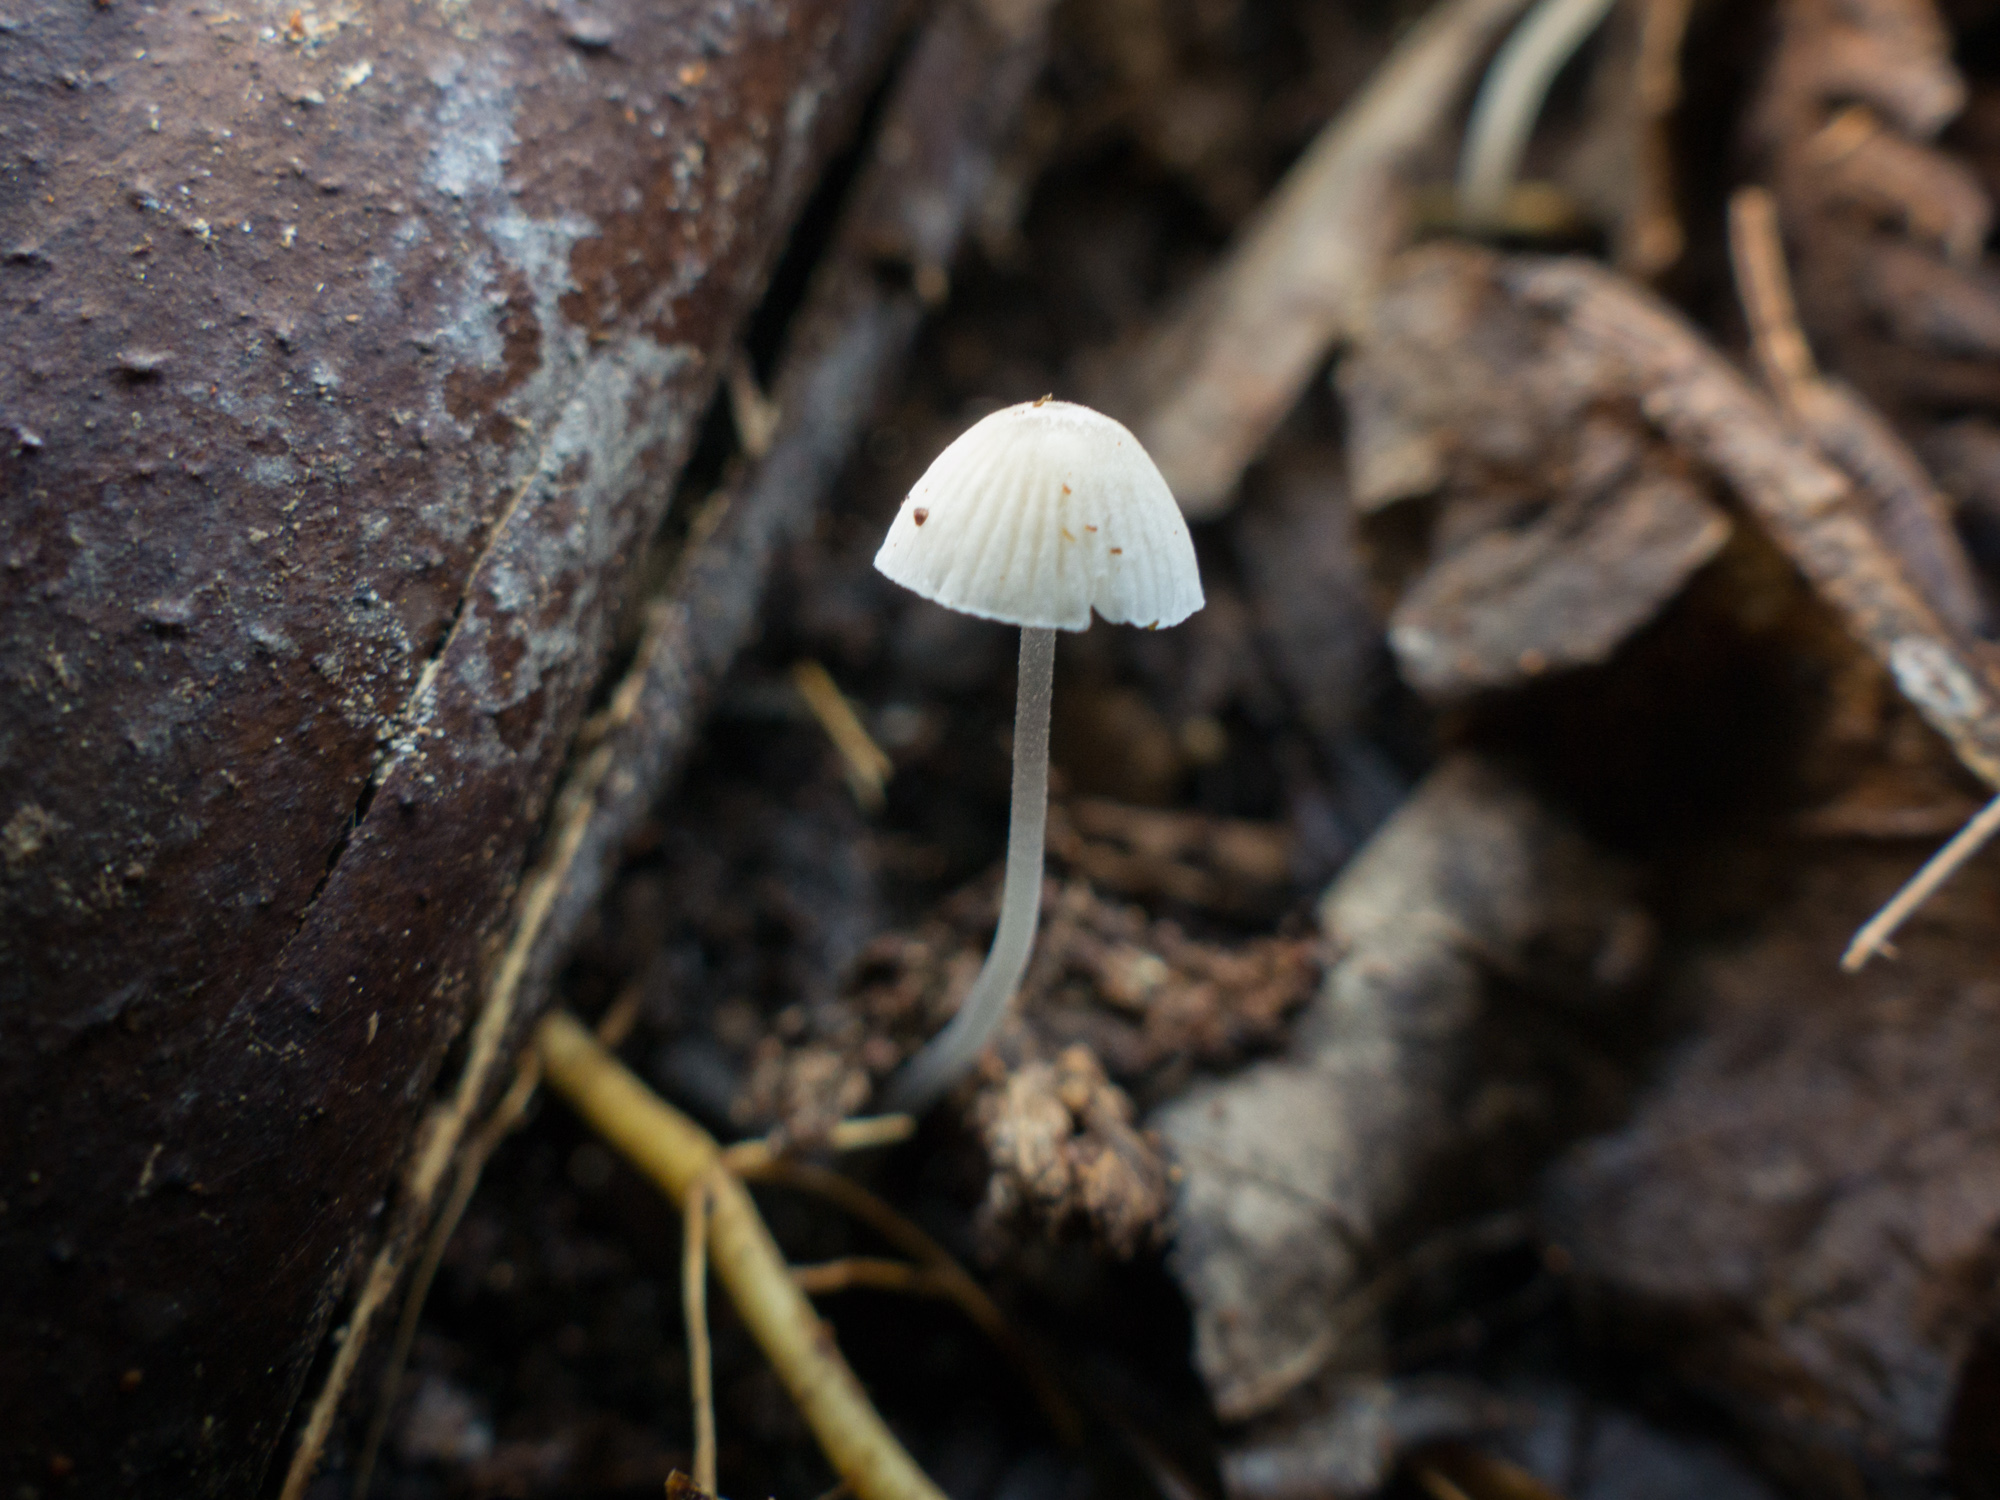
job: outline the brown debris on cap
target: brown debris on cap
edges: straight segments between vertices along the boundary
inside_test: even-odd
[[[1025,627],[1083,630],[1094,612],[1108,622],[1170,627],[1204,606],[1192,540],[1166,483],[1135,437],[1111,417],[1046,396],[988,415],[949,445],[913,487],[875,558],[875,566],[893,581],[949,609]]]

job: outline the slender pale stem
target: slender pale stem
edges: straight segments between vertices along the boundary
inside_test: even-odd
[[[1023,627],[1019,658],[1010,827],[1001,909],[993,943],[978,976],[952,1021],[922,1049],[892,1083],[886,1100],[891,1109],[916,1115],[935,1103],[971,1065],[999,1028],[1028,963],[1038,923],[1044,858],[1049,733],[1056,631]]]
[[[1542,0],[1510,36],[1491,65],[1477,97],[1467,129],[1458,182],[1460,216],[1474,225],[1491,228],[1500,224],[1532,131],[1549,89],[1562,67],[1612,8],[1613,0]]]

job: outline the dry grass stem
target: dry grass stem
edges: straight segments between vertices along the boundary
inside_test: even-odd
[[[1764,380],[1787,413],[1827,458],[1849,475],[1870,502],[1871,521],[1882,540],[1945,623],[1963,636],[1976,634],[1985,611],[1975,573],[1953,526],[1951,506],[1917,457],[1881,413],[1845,382],[1821,375],[1799,322],[1787,268],[1775,200],[1765,188],[1747,187],[1736,192],[1730,204],[1730,247],[1735,274]]]
[[[875,742],[852,705],[820,661],[809,659],[796,662],[791,674],[798,692],[842,758],[848,784],[858,804],[867,812],[878,813],[884,805],[886,784],[894,769],[892,760]]]
[[[473,1117],[502,1058],[502,1046],[539,941],[588,832],[597,790],[614,763],[611,745],[603,745],[588,756],[557,801],[556,832],[544,861],[525,883],[515,925],[471,1032],[466,1061],[449,1102],[435,1111],[419,1139],[395,1224],[376,1256],[344,1330],[328,1375],[315,1397],[281,1489],[280,1500],[303,1500],[375,1317],[400,1284],[408,1247],[430,1218],[439,1187],[458,1154]]]
[[[1682,96],[1681,59],[1693,0],[1645,0],[1634,79],[1636,99],[1636,184],[1633,204],[1618,232],[1616,255],[1619,268],[1641,280],[1652,280],[1679,260],[1686,243],[1676,200],[1674,151],[1669,124]]]
[[[468,1143],[457,1164],[452,1192],[431,1230],[422,1255],[412,1276],[376,1397],[376,1404],[357,1467],[352,1489],[353,1500],[366,1500],[421,1314],[446,1249],[464,1215],[492,1153],[521,1120],[539,1082],[540,1069],[531,1056],[519,1064],[513,1082],[484,1125]]]
[[[732,419],[742,448],[752,459],[761,459],[771,450],[780,424],[780,407],[759,387],[747,353],[739,351],[727,367],[725,378]]]
[[[487,1164],[497,1147],[522,1121],[540,1081],[540,1066],[531,1053],[518,1064],[513,1083],[469,1142],[457,1165],[453,1191],[434,1225],[411,1282],[377,1394],[376,1407],[357,1467],[352,1493],[355,1500],[365,1500],[425,1302],[446,1249],[464,1215]],[[599,1022],[595,1032],[604,1046],[615,1048],[628,1036],[637,1018],[642,991],[634,984],[621,993]]]
[[[808,1296],[829,1294],[856,1289],[882,1290],[929,1297],[950,1297],[951,1293],[930,1269],[887,1258],[856,1256],[816,1265],[795,1267],[793,1273],[795,1282]]]
[[[1785,263],[1775,200],[1765,188],[1747,187],[1736,192],[1730,204],[1730,245],[1736,276],[1762,373],[1788,413],[1811,433],[1820,447],[1865,483],[1870,477],[1887,476],[1877,487],[1884,511],[1893,519],[1895,500],[1915,497],[1901,508],[1905,516],[1918,509],[1933,513],[1926,531],[1949,532],[1948,508],[1914,458],[1872,411],[1863,410],[1857,396],[1820,375],[1799,323]],[[1843,970],[1853,973],[1886,948],[1894,933],[1956,870],[2000,830],[2000,798],[1969,821],[1854,937],[1840,960]],[[1978,612],[1977,593],[1966,568],[1962,589],[1951,561],[1946,563],[1948,576],[1928,590],[1942,611],[1963,629]],[[1856,441],[1870,441],[1872,461],[1853,462]],[[1928,549],[1918,540],[1899,549],[1905,557]],[[1947,557],[1957,550],[1947,542]]]
[[[705,1131],[660,1099],[622,1065],[574,1018],[558,1011],[536,1029],[536,1046],[547,1080],[595,1130],[684,1209],[695,1190],[705,1184],[709,1195],[708,1251],[717,1275],[837,1473],[850,1482],[858,1500],[945,1500],[940,1490],[923,1474],[882,1421],[802,1292],[741,1181],[719,1167],[720,1148]]]
[[[1800,324],[1784,258],[1775,201],[1767,189],[1746,186],[1734,195],[1730,204],[1730,248],[1733,268],[1761,372],[1767,385],[1789,409],[1795,406],[1801,391],[1821,377]]]
[[[1842,957],[1841,967],[1849,973],[1857,971],[1878,953],[1893,952],[1888,943],[1898,929],[1950,876],[2000,831],[2000,797],[1993,799],[1915,874],[1875,916],[1860,928]]]
[[[683,1299],[687,1338],[694,1436],[693,1475],[696,1484],[712,1495],[718,1488],[716,1423],[714,1410],[712,1359],[707,1313],[707,1266],[708,1208],[716,1172],[712,1171],[692,1187],[683,1206]]]
[[[835,1153],[869,1149],[900,1143],[914,1134],[916,1121],[906,1113],[848,1118],[837,1123],[822,1142],[814,1142]],[[755,1178],[773,1163],[786,1155],[785,1143],[777,1137],[738,1142],[722,1149],[722,1160],[727,1169],[742,1177]]]
[[[937,1241],[880,1197],[849,1177],[822,1167],[784,1157],[772,1157],[737,1169],[746,1180],[805,1192],[826,1199],[871,1228],[889,1244],[911,1258],[930,1279],[934,1294],[947,1298],[1013,1362],[1058,1435],[1072,1445],[1081,1439],[1082,1425],[1076,1411],[1053,1378],[1024,1345],[1002,1311],[982,1287]]]
[[[1417,1461],[1412,1463],[1412,1471],[1423,1489],[1433,1500],[1471,1500],[1466,1492],[1448,1477],[1427,1463]]]

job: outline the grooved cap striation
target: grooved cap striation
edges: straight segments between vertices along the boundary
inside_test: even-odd
[[[974,424],[940,454],[906,497],[874,561],[877,569],[896,583],[952,610],[1026,627],[1086,630],[1093,610],[1106,621],[1152,627],[1177,625],[1205,604],[1193,544],[1184,519],[1161,473],[1133,434],[1117,421],[1081,405],[1044,399],[1003,409]]]

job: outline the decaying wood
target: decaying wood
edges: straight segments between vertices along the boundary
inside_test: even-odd
[[[375,1256],[294,1455],[287,1493],[303,1493],[375,1317],[399,1284],[407,1256],[429,1221],[437,1192],[513,1041],[546,1003],[553,978],[606,889],[625,841],[658,798],[687,752],[713,688],[753,629],[766,577],[778,550],[809,525],[924,313],[918,294],[884,276],[882,267],[947,252],[954,241],[940,226],[962,227],[1042,55],[1041,11],[1018,7],[996,25],[977,4],[947,6],[918,47],[891,97],[870,169],[862,174],[830,255],[802,309],[775,396],[780,415],[768,449],[730,491],[708,503],[663,594],[649,605],[636,658],[587,732],[589,747],[563,782],[541,860],[523,883],[511,936],[483,997],[462,1074],[423,1138],[390,1230]],[[909,138],[922,129],[929,143],[921,172],[909,166]]]
[[[1891,850],[1819,847],[1798,853],[1799,889],[1750,936],[1705,948],[1670,981],[1694,1028],[1627,1127],[1578,1151],[1557,1174],[1549,1202],[1552,1232],[1592,1290],[1599,1317],[1721,1403],[1755,1435],[1760,1453],[1802,1493],[1905,1494],[1937,1481],[1955,1435],[1991,1430],[1990,1392],[1971,1371],[1991,1309],[2000,1218],[2000,1137],[1993,1128],[1993,1079],[2000,1074],[2000,997],[1992,967],[1995,882],[1990,870],[1970,870],[1936,898],[1900,964],[1842,977],[1831,957],[1897,861]]]
[[[659,522],[721,364],[830,148],[848,133],[894,30],[897,4],[802,4],[779,29],[748,12],[606,1],[585,15],[509,0],[463,12],[391,3],[254,20],[222,7],[14,7],[0,105],[10,144],[0,398],[13,432],[0,452],[0,646],[0,1118],[7,1211],[0,1219],[0,1408],[30,1441],[0,1450],[6,1487],[47,1484],[52,1463],[92,1495],[247,1495],[256,1489],[444,1056],[472,1005],[523,861],[608,652],[635,556]]]
[[[1241,474],[1294,404],[1332,346],[1350,331],[1378,267],[1402,237],[1401,179],[1413,154],[1432,139],[1452,110],[1468,75],[1526,0],[1450,0],[1427,16],[1313,145],[1187,304],[1136,353],[1130,389],[1110,395],[1109,405],[1127,414],[1189,517],[1213,517],[1229,507]]]
[[[1493,253],[1460,244],[1438,244],[1409,252],[1384,269],[1368,320],[1339,376],[1349,415],[1349,456],[1356,505],[1369,513],[1420,500],[1435,510],[1421,558],[1409,568],[1390,618],[1389,641],[1405,681],[1441,701],[1520,685],[1556,671],[1603,663],[1724,546],[1732,529],[1711,481],[1644,422],[1602,356],[1581,348],[1565,327],[1535,317],[1498,294]]]
[[[1456,759],[1434,773],[1345,871],[1321,905],[1321,923],[1340,955],[1282,1057],[1188,1091],[1152,1117],[1183,1173],[1175,1216],[1174,1269],[1194,1308],[1196,1361],[1222,1417],[1234,1421],[1262,1414],[1323,1369],[1369,1346],[1368,1334],[1341,1321],[1340,1302],[1429,1214],[1465,1214],[1477,1195],[1443,1185],[1481,1128],[1468,1126],[1464,1097],[1475,1071],[1492,1078],[1492,1057],[1471,1068],[1495,980],[1591,1003],[1636,978],[1646,961],[1646,923],[1624,893],[1630,877],[1524,790],[1482,763]],[[1500,1144],[1511,1125],[1495,1117],[1480,1148],[1487,1191],[1533,1159]]]
[[[1897,556],[1874,531],[1849,479],[1788,430],[1765,400],[1697,333],[1660,302],[1582,261],[1523,259],[1502,266],[1500,283],[1525,306],[1560,320],[1584,351],[1609,360],[1624,393],[1665,433],[1724,478],[1819,593],[1838,611],[1856,636],[1890,670],[1902,692],[1948,741],[1962,762],[1990,786],[2000,787],[2000,681],[1985,649],[1963,640],[1943,621],[1906,575]]]

